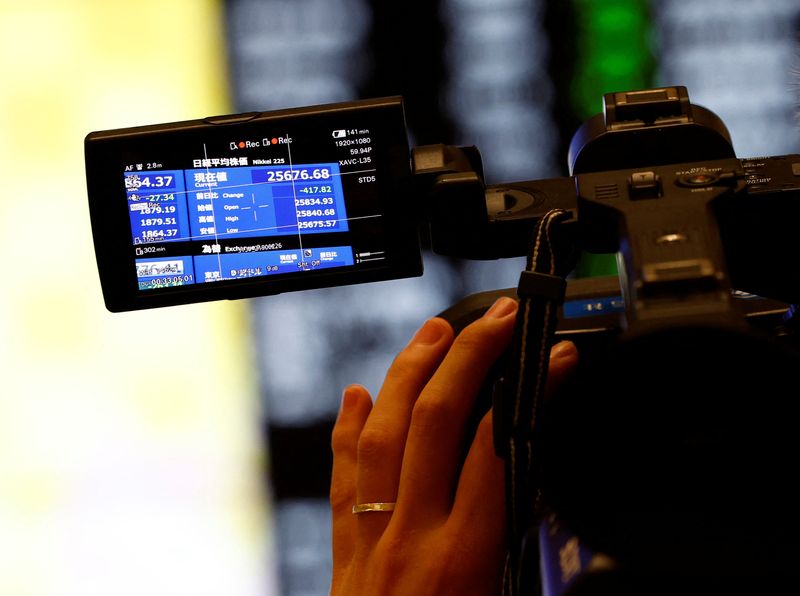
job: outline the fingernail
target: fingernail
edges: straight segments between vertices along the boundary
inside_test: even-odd
[[[509,297],[500,297],[484,315],[484,317],[499,319],[516,312],[517,308],[517,302]]]
[[[418,331],[410,343],[425,345],[431,345],[436,343],[441,339],[445,332],[444,326],[439,322],[433,319],[429,319]]]
[[[356,390],[353,386],[349,386],[344,389],[342,396],[340,411],[348,410],[348,409],[352,408],[354,404],[357,399]]]
[[[570,341],[562,341],[551,348],[551,359],[565,359],[577,355],[577,349],[574,343]]]

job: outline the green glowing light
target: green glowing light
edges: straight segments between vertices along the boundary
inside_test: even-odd
[[[618,91],[647,88],[653,84],[652,34],[648,0],[572,0],[575,14],[578,20],[576,46],[577,58],[571,88],[571,99],[574,112],[581,118],[585,119],[601,111],[603,94]],[[617,274],[616,255],[598,255],[584,254],[576,270],[576,276],[585,277]]]

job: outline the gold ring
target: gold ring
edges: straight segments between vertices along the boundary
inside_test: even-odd
[[[352,511],[353,514],[358,514],[366,512],[390,512],[394,510],[396,503],[394,502],[377,502],[373,503],[369,503],[357,504],[353,506]]]

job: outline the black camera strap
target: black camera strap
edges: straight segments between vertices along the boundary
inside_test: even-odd
[[[552,210],[538,221],[528,256],[526,270],[522,272],[518,286],[519,306],[507,373],[496,385],[493,399],[495,446],[497,453],[505,458],[506,508],[508,518],[509,550],[505,566],[503,596],[521,596],[520,585],[529,583],[521,579],[521,574],[538,573],[538,569],[525,569],[521,563],[524,549],[537,548],[535,534],[531,544],[525,544],[527,534],[538,518],[540,480],[536,425],[547,379],[550,349],[554,341],[559,306],[563,301],[570,261],[569,239],[560,224],[571,218],[571,214],[563,210]]]

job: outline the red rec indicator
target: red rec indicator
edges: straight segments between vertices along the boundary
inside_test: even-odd
[[[290,143],[292,139],[286,138],[280,138],[274,137],[272,138],[266,138],[256,141],[245,141],[231,142],[229,146],[231,150],[256,148],[286,143]]]

